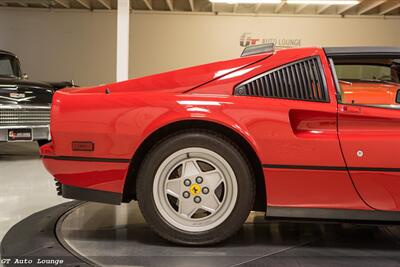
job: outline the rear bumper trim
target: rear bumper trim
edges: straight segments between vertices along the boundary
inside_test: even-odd
[[[396,211],[368,210],[355,210],[343,209],[321,208],[288,207],[272,206],[268,206],[266,215],[268,218],[281,219],[287,219],[291,218],[308,220],[312,220],[316,219],[330,221],[328,220],[339,221],[366,221],[372,223],[382,222],[399,224],[400,220],[400,212]]]
[[[63,184],[62,187],[62,195],[64,198],[80,200],[86,201],[90,201],[104,203],[117,205],[121,204],[122,198],[122,194],[120,193],[90,189],[71,186]]]
[[[64,156],[58,156],[42,155],[42,158],[45,159],[61,160],[74,161],[80,161],[99,162],[104,162],[123,163],[128,163],[131,161],[128,159],[108,158],[104,158],[88,157],[84,157]]]

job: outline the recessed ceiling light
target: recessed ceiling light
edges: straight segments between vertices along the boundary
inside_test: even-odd
[[[219,3],[236,4],[278,4],[282,2],[282,0],[210,0],[211,3]]]
[[[325,5],[354,5],[359,4],[360,1],[358,0],[287,0],[286,2],[289,4],[306,4]]]

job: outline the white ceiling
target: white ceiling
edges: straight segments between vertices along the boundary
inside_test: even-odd
[[[159,12],[157,11],[172,12],[201,12],[242,15],[247,14],[252,15],[256,14],[261,15],[268,15],[272,14],[283,15],[335,15],[346,16],[350,15],[363,16],[373,15],[378,16],[400,16],[400,0],[361,0],[359,4],[350,6],[342,5],[317,5],[311,4],[307,5],[301,4],[288,4],[284,1],[280,4],[213,4],[206,0],[131,0],[131,8],[136,11]],[[78,9],[91,11],[98,10],[114,10],[117,6],[117,0],[0,0],[0,9],[17,8]]]

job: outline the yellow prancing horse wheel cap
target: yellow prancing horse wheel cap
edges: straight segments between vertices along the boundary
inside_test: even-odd
[[[189,189],[192,195],[197,195],[201,192],[201,188],[198,184],[194,184],[189,188],[191,189]]]

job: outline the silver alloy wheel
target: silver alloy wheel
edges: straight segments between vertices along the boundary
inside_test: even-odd
[[[236,204],[238,189],[236,177],[232,168],[226,160],[216,153],[207,149],[196,147],[192,147],[177,151],[165,159],[158,168],[155,177],[153,185],[153,197],[158,211],[161,215],[168,223],[177,228],[185,231],[196,232],[206,231],[214,228],[221,224],[229,216]]]

